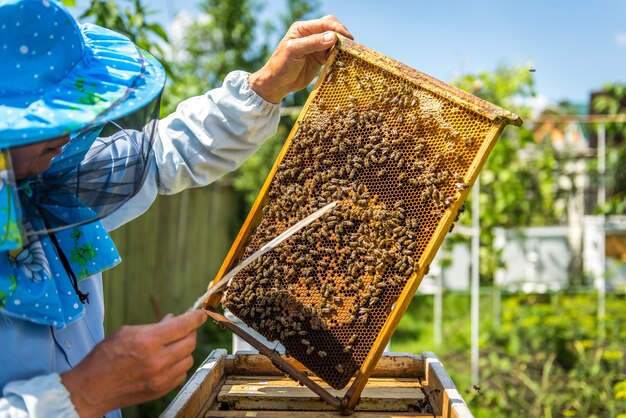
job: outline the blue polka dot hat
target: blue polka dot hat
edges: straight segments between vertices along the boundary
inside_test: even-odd
[[[79,281],[117,265],[121,259],[112,241],[98,220],[107,213],[95,212],[100,208],[119,207],[124,201],[106,200],[107,195],[129,199],[141,185],[150,139],[127,166],[137,170],[124,176],[138,181],[103,185],[95,180],[89,189],[89,179],[101,179],[102,171],[113,172],[107,163],[115,163],[114,159],[89,170],[79,164],[106,123],[141,110],[151,109],[165,84],[165,73],[158,61],[120,34],[92,24],[79,25],[62,4],[54,0],[0,0],[0,321],[5,316],[61,328],[81,317],[89,295],[80,290]],[[72,142],[44,173],[16,182],[13,176],[9,148],[67,135],[72,135]],[[58,218],[65,228],[49,223]],[[88,195],[89,208],[81,198]],[[29,234],[43,229],[45,234]]]
[[[78,24],[64,6],[55,0],[0,0],[0,107],[0,149],[32,143],[65,135],[127,115],[151,102],[162,91],[165,81],[165,70],[154,57],[139,48],[125,36],[93,24]]]

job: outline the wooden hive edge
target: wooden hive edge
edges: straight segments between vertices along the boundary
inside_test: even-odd
[[[417,377],[421,379],[426,379],[426,367],[423,355],[418,355],[410,353],[385,353],[379,359],[373,371],[372,377]],[[252,351],[240,351],[233,355],[228,355],[225,360],[224,367],[224,374],[227,375],[283,375],[272,363],[270,359],[263,355]],[[306,370],[306,367],[291,356],[285,359],[299,370]]]
[[[245,375],[251,372],[251,363],[256,365],[252,368],[257,372],[272,376],[283,376],[263,355],[250,352],[238,352],[234,355],[227,355],[225,349],[218,349],[213,351],[191,377],[175,398],[160,416],[162,418],[206,416],[207,412],[211,416],[246,416],[249,411],[209,411],[227,377],[241,373]],[[413,376],[418,378],[426,395],[430,399],[430,403],[433,408],[433,414],[410,413],[396,412],[394,416],[440,416],[455,418],[469,418],[473,416],[438,358],[431,352],[426,352],[421,355],[409,353],[387,353],[382,356],[373,377],[391,377],[404,378]],[[280,416],[286,411],[256,411],[261,416]],[[376,416],[377,412],[358,411],[353,416]],[[330,412],[312,411],[311,416],[326,416]]]
[[[224,376],[225,366],[227,351],[224,349],[217,349],[212,351],[206,359],[187,382],[160,416],[160,418],[192,418],[200,416],[202,412],[207,410],[217,395],[216,389],[220,387]]]
[[[521,118],[514,113],[486,101],[467,92],[443,82],[433,77],[423,73],[382,54],[345,37],[338,34],[338,48],[355,56],[379,66],[402,78],[408,79],[432,92],[440,96],[491,120],[495,123],[510,124],[517,126],[521,126],[523,122]]]
[[[472,414],[457,388],[445,369],[443,365],[434,353],[425,351],[424,356],[425,372],[426,380],[423,388],[432,401],[430,405],[437,409],[432,412],[443,417],[460,418],[474,418]]]

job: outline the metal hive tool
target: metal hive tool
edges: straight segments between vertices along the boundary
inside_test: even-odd
[[[218,274],[216,281],[238,262],[291,225],[331,201],[340,202],[332,211],[235,276],[222,301],[223,306],[271,341],[279,340],[291,355],[334,388],[341,389],[356,377],[343,402],[343,412],[351,410],[444,238],[461,211],[465,199],[504,125],[521,125],[520,117],[403,65],[341,36],[326,64],[249,215]],[[215,308],[221,300],[217,295],[207,300],[205,309]]]

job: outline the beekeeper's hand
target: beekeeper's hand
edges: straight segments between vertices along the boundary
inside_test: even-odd
[[[334,16],[326,16],[318,19],[293,23],[266,64],[258,71],[250,75],[249,82],[253,90],[266,100],[273,103],[278,103],[291,92],[297,91],[307,86],[325,62],[329,50],[335,43],[337,39],[336,32],[352,39],[350,32]]]
[[[79,415],[83,417],[101,417],[112,410],[148,401],[163,396],[185,381],[187,371],[193,366],[192,353],[196,345],[196,329],[206,321],[207,316],[205,312],[197,310],[176,317],[170,316],[155,324],[123,327],[97,345],[90,354],[73,369],[62,374],[61,378]]]

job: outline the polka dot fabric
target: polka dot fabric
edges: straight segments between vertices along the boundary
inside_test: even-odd
[[[78,24],[61,3],[55,0],[0,0],[0,157],[5,155],[7,148],[24,145],[69,134],[73,135],[69,146],[85,145],[89,131],[94,138],[106,122],[120,118],[145,107],[158,97],[165,83],[165,73],[158,61],[120,34],[92,24]],[[0,211],[6,215],[0,248],[0,309],[4,315],[61,328],[81,317],[85,311],[62,259],[67,260],[69,270],[79,281],[112,267],[121,261],[113,242],[98,221],[54,233],[56,244],[46,234],[23,242],[21,235],[27,236],[36,226],[28,215],[19,220],[15,184],[9,164],[0,158]],[[60,216],[67,216],[69,224],[85,218],[86,207],[71,205],[58,210]],[[67,159],[66,163],[80,163],[80,159]]]
[[[53,0],[0,0],[0,62],[4,63],[0,68],[0,148],[23,145],[60,136],[127,115],[151,102],[161,91],[165,82],[165,73],[162,66],[150,54],[137,48],[127,37],[96,25],[88,24],[79,25],[61,4]]]
[[[55,234],[58,245],[57,249],[49,237],[43,237],[15,250],[0,253],[0,310],[6,315],[37,323],[61,328],[81,317],[84,312],[84,307],[72,286],[71,280],[61,261],[58,251],[62,251],[74,275],[80,280],[101,272],[120,263],[121,259],[112,240],[99,222],[94,223],[62,231]]]

